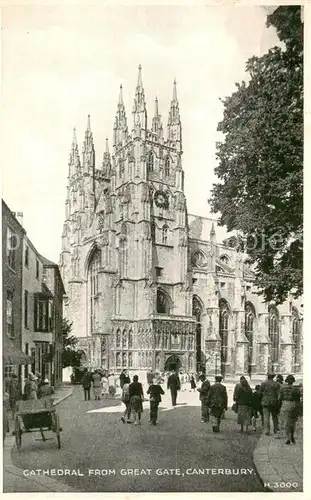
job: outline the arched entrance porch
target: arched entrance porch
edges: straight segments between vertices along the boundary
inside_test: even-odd
[[[165,363],[164,370],[167,371],[171,371],[178,370],[181,368],[182,364],[180,359],[179,356],[178,356],[174,354],[174,355],[169,356]]]

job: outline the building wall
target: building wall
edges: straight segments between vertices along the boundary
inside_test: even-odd
[[[7,205],[2,200],[2,253],[3,257],[2,264],[2,301],[3,323],[3,335],[9,336],[12,343],[16,346],[17,350],[20,350],[22,345],[22,278],[23,256],[23,244],[24,230]],[[10,266],[7,255],[8,247],[8,230],[11,230],[16,236],[16,242],[12,244],[15,249],[15,263],[13,267]],[[12,335],[8,335],[7,319],[9,312],[7,308],[7,293],[12,293],[12,313],[13,331]],[[11,367],[7,366],[4,367],[5,375],[9,373],[11,369],[21,377],[21,371],[17,365]]]

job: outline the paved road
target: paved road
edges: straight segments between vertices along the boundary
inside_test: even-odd
[[[246,492],[260,492],[264,490],[254,470],[243,474],[233,475],[242,469],[254,469],[252,455],[259,436],[249,435],[240,435],[235,421],[236,415],[230,411],[222,424],[222,431],[219,435],[212,433],[210,424],[200,424],[200,412],[197,393],[180,392],[179,403],[184,403],[172,410],[165,395],[159,415],[159,423],[155,428],[148,424],[149,410],[144,410],[142,426],[125,425],[120,422],[119,401],[106,400],[86,402],[82,400],[82,388],[76,387],[72,396],[58,406],[62,428],[62,450],[57,449],[55,439],[44,443],[34,440],[34,434],[23,435],[23,445],[20,454],[14,447],[12,451],[12,461],[15,466],[25,470],[46,469],[69,470],[72,475],[74,470],[84,475],[50,476],[78,491],[101,492],[202,492],[206,491],[215,492],[227,491]],[[124,469],[138,469],[139,475],[134,476],[131,472],[122,475]],[[94,475],[96,469],[102,471],[101,475]],[[208,474],[206,469],[215,469]]]

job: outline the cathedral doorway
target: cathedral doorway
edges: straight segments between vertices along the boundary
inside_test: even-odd
[[[180,358],[176,355],[173,355],[169,356],[165,363],[164,370],[167,371],[172,371],[177,370],[177,371],[181,368],[182,364]]]

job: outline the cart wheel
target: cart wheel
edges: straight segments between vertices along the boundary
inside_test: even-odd
[[[18,452],[21,448],[22,436],[22,432],[19,419],[20,418],[16,417],[15,422],[15,439]]]

